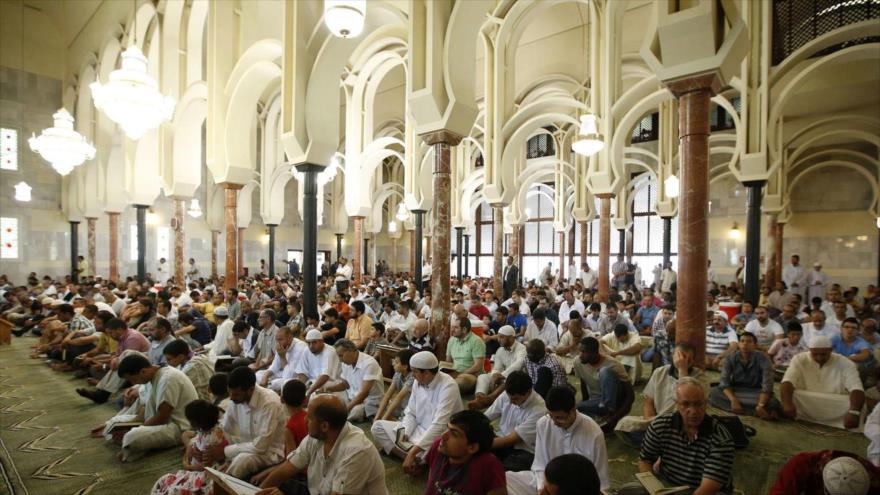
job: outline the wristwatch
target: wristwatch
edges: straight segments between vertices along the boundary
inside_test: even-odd
[[[861,411],[857,410],[849,410],[848,413],[858,417],[859,416],[861,415]]]

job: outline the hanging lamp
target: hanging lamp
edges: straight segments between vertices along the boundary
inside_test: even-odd
[[[68,175],[73,169],[86,161],[95,158],[95,148],[87,142],[85,138],[74,129],[74,119],[66,109],[62,108],[53,115],[54,127],[44,129],[39,137],[32,135],[28,142],[31,149],[52,165],[55,170],[62,176]]]

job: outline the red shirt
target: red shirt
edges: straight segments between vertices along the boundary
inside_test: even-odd
[[[296,442],[297,446],[301,444],[308,434],[306,419],[307,413],[304,409],[290,416],[286,424],[286,429],[291,432]],[[285,452],[286,456],[289,452]]]
[[[470,313],[476,316],[481,320],[486,317],[490,316],[490,312],[486,306],[481,304],[480,306],[471,306],[469,310]]]
[[[483,495],[493,490],[507,486],[504,467],[494,454],[487,452],[475,455],[466,465],[452,465],[446,456],[440,453],[438,449],[441,438],[437,437],[434,441],[425,458],[426,463],[429,467],[428,483],[424,495]]]
[[[822,473],[825,466],[829,461],[838,457],[847,456],[856,459],[865,467],[870,479],[870,494],[880,493],[880,470],[868,461],[854,454],[842,451],[826,450],[814,452],[805,452],[797,454],[784,464],[779,473],[775,483],[771,490],[769,495],[787,495],[792,494],[815,495],[825,495]]]

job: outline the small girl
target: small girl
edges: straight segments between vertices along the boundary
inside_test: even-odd
[[[375,416],[375,420],[392,420],[402,417],[403,412],[407,406],[414,379],[409,363],[410,359],[414,353],[408,349],[404,349],[395,356],[392,361],[394,367],[395,373],[393,377],[391,386],[386,391],[381,401],[377,412]]]
[[[154,485],[151,492],[154,495],[213,495],[213,484],[204,471],[204,466],[200,460],[200,453],[218,445],[224,446],[228,444],[219,425],[220,409],[212,403],[202,400],[196,400],[189,403],[185,409],[185,414],[191,425],[197,432],[188,444],[182,461],[184,469],[164,475]],[[220,463],[216,463],[212,467],[217,468]]]

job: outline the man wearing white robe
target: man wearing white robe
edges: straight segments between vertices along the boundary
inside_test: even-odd
[[[602,491],[607,491],[610,487],[608,472],[608,462],[604,435],[597,423],[589,417],[578,412],[575,405],[575,396],[570,387],[554,387],[548,392],[545,404],[548,411],[547,415],[538,420],[536,427],[537,433],[535,447],[535,457],[530,471],[506,472],[508,495],[535,495],[543,489],[545,479],[544,472],[547,464],[553,459],[563,454],[577,453],[583,455],[593,463],[599,476]]]
[[[294,338],[291,328],[286,326],[278,329],[276,336],[276,343],[275,356],[271,364],[267,369],[256,371],[257,382],[262,386],[280,393],[284,385],[287,381],[296,377],[296,365],[308,350],[308,346],[303,342]]]
[[[358,350],[355,344],[347,339],[339,339],[334,345],[334,349],[341,364],[341,379],[335,384],[323,389],[328,392],[337,393],[347,408],[349,421],[358,422],[375,416],[384,393],[383,377],[381,367],[377,361],[370,355]]]
[[[814,269],[806,276],[806,283],[808,287],[808,297],[807,301],[810,302],[815,297],[819,297],[820,299],[824,299],[827,290],[828,278],[826,274],[821,271],[822,267],[820,263],[816,262],[813,266]]]
[[[228,309],[224,306],[219,306],[214,309],[214,315],[217,326],[216,334],[214,340],[203,346],[208,352],[209,356],[214,357],[222,355],[230,354],[229,345],[229,341],[233,336],[232,328],[235,322],[228,317]]]
[[[580,274],[580,278],[585,289],[590,290],[594,287],[597,282],[596,272],[590,269],[589,265],[583,262]]]
[[[806,280],[807,274],[803,267],[799,264],[800,258],[798,254],[792,254],[790,262],[783,270],[782,275],[782,279],[789,291],[793,293],[799,294],[803,297],[806,292]]]
[[[315,391],[327,385],[334,385],[340,376],[340,365],[337,354],[333,348],[325,345],[322,333],[318,330],[313,329],[306,334],[306,342],[308,346],[308,352],[303,352],[294,367],[299,380],[308,385],[307,397],[312,395]]]
[[[864,418],[865,392],[855,363],[843,356],[832,352],[831,340],[824,336],[817,336],[809,343],[810,351],[796,355],[792,360],[784,376],[782,383],[782,398],[784,413],[789,418],[796,418],[837,428],[850,429],[859,428]]]

